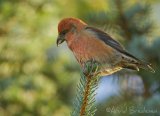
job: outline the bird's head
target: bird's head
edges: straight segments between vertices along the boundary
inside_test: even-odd
[[[72,34],[79,31],[84,28],[87,24],[79,19],[75,18],[66,18],[64,19],[63,19],[59,22],[58,27],[58,35],[57,42],[57,46],[62,43],[68,38],[65,37],[69,34]]]

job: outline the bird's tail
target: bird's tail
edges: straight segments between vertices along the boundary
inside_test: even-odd
[[[153,73],[155,73],[155,71],[151,66],[151,64],[140,61],[139,61],[137,65],[139,69],[140,68],[144,69]]]
[[[129,54],[129,57],[128,55],[124,55],[123,53],[123,58],[121,63],[123,68],[126,68],[135,70],[139,71],[140,68],[144,69],[153,73],[156,71],[151,67],[151,64],[147,63],[142,61],[137,58],[136,58],[133,56]]]

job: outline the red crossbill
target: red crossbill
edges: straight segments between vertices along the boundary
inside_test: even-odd
[[[81,67],[84,68],[84,64],[89,61],[92,60],[98,62],[100,65],[100,69],[98,73],[101,76],[108,75],[118,71],[124,68],[132,69],[135,70],[139,71],[139,68],[142,68],[154,72],[153,68],[149,64],[145,63],[129,53],[122,47],[120,43],[113,39],[111,36],[104,32],[96,28],[88,26],[86,23],[79,19],[75,18],[66,18],[62,20],[61,20],[58,25],[58,33],[59,35],[57,39],[57,46],[65,41],[66,41],[68,46],[73,53]]]

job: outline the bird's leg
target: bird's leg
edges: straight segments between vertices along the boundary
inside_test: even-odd
[[[83,66],[83,72],[85,76],[95,76],[95,75],[98,70],[99,63],[97,61],[93,60],[88,60],[90,61],[85,62]]]

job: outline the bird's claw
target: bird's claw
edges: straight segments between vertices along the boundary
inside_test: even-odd
[[[99,63],[97,61],[93,60],[90,60],[85,63],[84,64],[83,68],[83,72],[85,76],[95,76],[95,75],[98,70]]]

